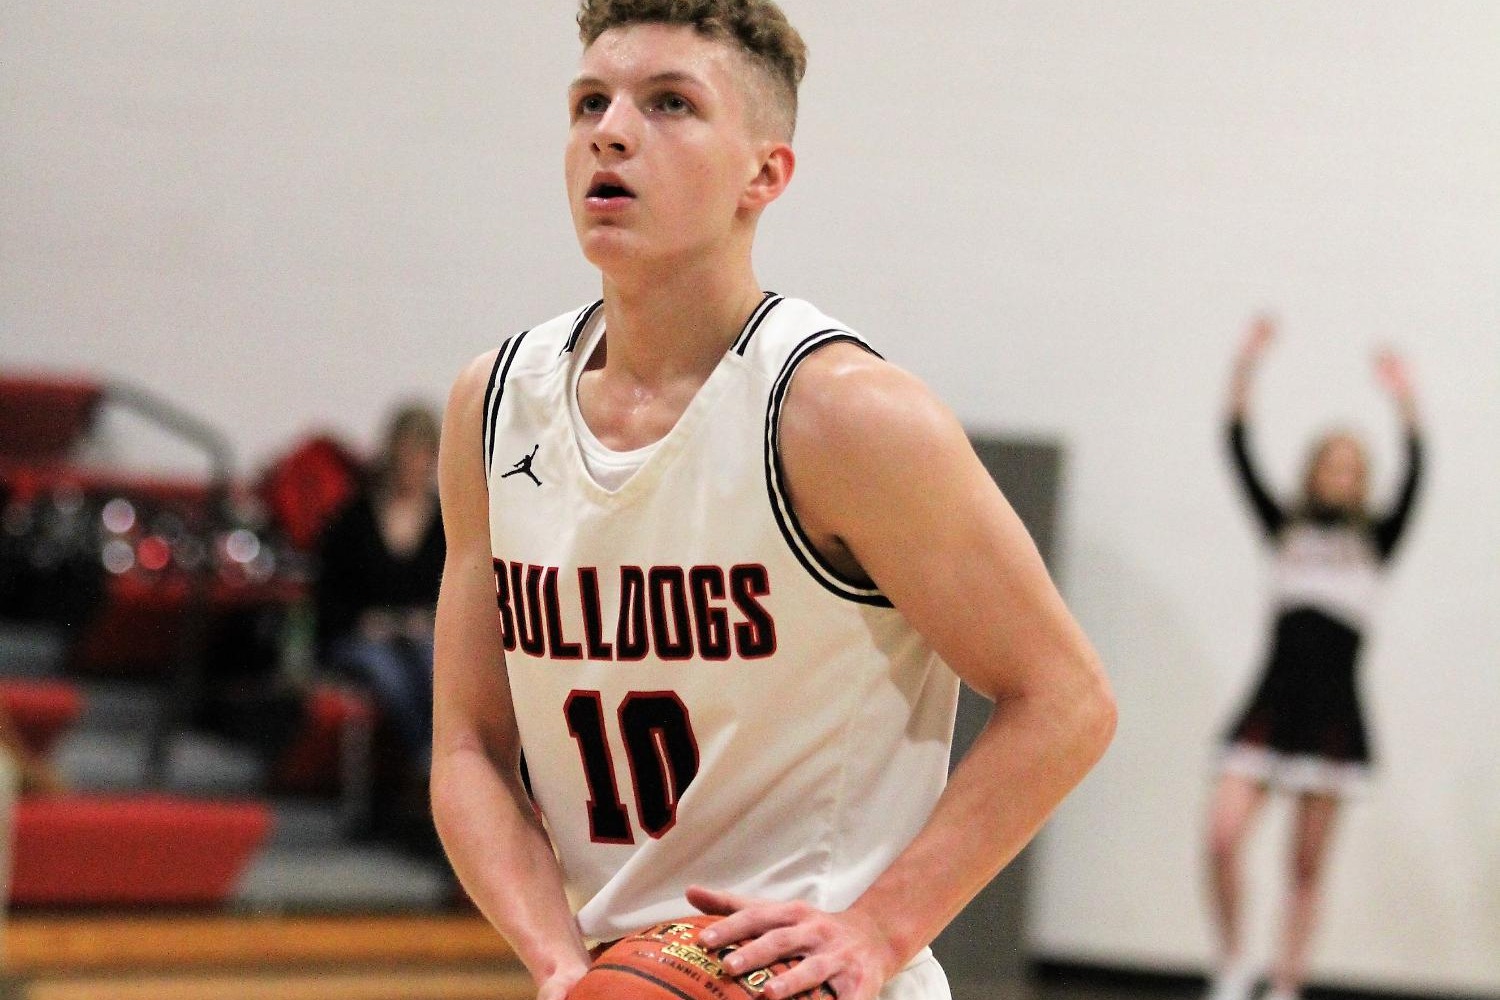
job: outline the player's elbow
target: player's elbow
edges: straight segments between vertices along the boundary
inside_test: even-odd
[[[1093,755],[1093,762],[1097,762],[1104,754],[1112,742],[1118,726],[1118,707],[1114,696],[1101,670],[1093,687],[1090,699],[1090,709],[1087,730],[1088,743]]]
[[[996,697],[997,710],[990,723],[999,730],[1011,724],[1030,734],[1029,739],[1064,789],[1074,787],[1105,754],[1115,735],[1119,712],[1104,669],[1092,647],[1079,635],[1036,655],[1015,686]]]
[[[1102,665],[1095,652],[1091,648],[1080,651],[1075,672],[1077,687],[1073,693],[1071,717],[1074,743],[1078,754],[1089,769],[1102,758],[1112,741],[1118,725],[1118,706]]]
[[[1049,745],[1049,756],[1059,764],[1059,774],[1068,774],[1071,783],[1080,780],[1104,755],[1114,736],[1118,718],[1117,705],[1102,665],[1092,647],[1080,636],[1078,640],[1052,650],[1051,654],[1040,658],[1020,704],[1028,706],[1043,741]]]

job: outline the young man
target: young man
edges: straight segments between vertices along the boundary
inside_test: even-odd
[[[764,990],[774,1000],[828,983],[842,1000],[943,1000],[949,989],[926,945],[1019,850],[1106,748],[1115,712],[1097,659],[1056,592],[1027,534],[974,455],[957,420],[920,384],[807,303],[762,293],[750,267],[757,219],[792,180],[791,144],[803,43],[770,0],[585,0],[578,18],[586,50],[568,97],[567,191],[582,251],[603,274],[603,300],[512,337],[459,376],[447,412],[439,473],[449,549],[438,615],[433,800],[438,828],[464,886],[536,978],[539,1000],[561,1000],[589,965],[589,947],[697,909],[727,916],[703,937],[711,948],[738,942],[731,972],[803,956]],[[972,750],[944,786],[959,677],[998,705]]]

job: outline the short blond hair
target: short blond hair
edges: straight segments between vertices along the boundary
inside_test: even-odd
[[[807,55],[805,43],[773,0],[581,0],[577,17],[581,40],[586,48],[608,30],[632,24],[653,23],[691,26],[702,36],[726,42],[745,56],[770,84],[777,106],[776,124],[789,140],[796,127],[798,89],[806,71]]]

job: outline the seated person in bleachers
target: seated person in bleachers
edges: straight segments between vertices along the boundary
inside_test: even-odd
[[[404,748],[412,776],[424,779],[430,763],[434,613],[445,552],[435,479],[439,426],[436,415],[424,405],[405,405],[390,420],[382,448],[363,487],[326,528],[319,547],[320,567],[316,590],[319,647],[322,663],[348,672],[367,685]]]

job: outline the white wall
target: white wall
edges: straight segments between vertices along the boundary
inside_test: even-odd
[[[1306,439],[1331,420],[1364,427],[1389,478],[1396,433],[1368,374],[1368,352],[1388,340],[1412,355],[1432,432],[1430,483],[1364,666],[1385,770],[1340,833],[1318,975],[1388,986],[1500,990],[1500,614],[1500,477],[1493,434],[1500,421],[1500,59],[1500,4],[1469,2],[993,2],[833,4],[786,0],[812,46],[794,187],[765,223],[759,261],[766,286],[807,296],[862,329],[940,390],[975,428],[1058,437],[1070,448],[1062,576],[1072,604],[1109,662],[1122,704],[1122,729],[1109,758],[1062,810],[1041,845],[1032,937],[1045,955],[1188,968],[1209,954],[1196,870],[1210,744],[1261,655],[1263,577],[1253,536],[1224,468],[1217,427],[1225,364],[1247,314],[1270,305],[1285,318],[1285,337],[1261,388],[1260,452],[1277,481],[1288,485]],[[439,400],[461,364],[505,335],[593,296],[596,281],[576,253],[561,193],[562,90],[577,50],[560,0],[359,2],[140,0],[82,4],[12,0],[0,8],[0,365],[96,371],[154,387],[227,427],[248,470],[314,425],[368,441],[388,401],[414,391]],[[1266,886],[1280,863],[1268,828],[1254,876]]]

